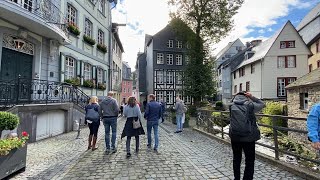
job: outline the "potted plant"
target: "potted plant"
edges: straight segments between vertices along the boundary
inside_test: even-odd
[[[98,83],[98,89],[105,90],[106,90],[106,85],[103,83]]]
[[[27,145],[27,141],[29,137],[28,133],[26,132],[22,132],[21,136],[19,137],[12,135],[9,137],[5,139],[0,139],[0,179],[2,179],[18,171],[23,170],[25,169],[26,165]],[[19,122],[19,118],[17,115],[7,112],[0,112],[0,131],[5,130],[12,130],[16,128],[18,126]]]
[[[96,41],[92,38],[90,36],[84,35],[83,38],[84,41],[92,46],[95,45]]]
[[[83,83],[83,87],[93,88],[94,86],[94,84],[92,80],[84,80]]]
[[[97,49],[104,53],[107,53],[107,47],[105,45],[101,44],[97,44]]]
[[[65,79],[65,82],[71,84],[75,86],[79,86],[80,84],[80,79],[78,78],[72,78],[70,79]]]
[[[72,22],[69,22],[68,25],[67,29],[68,29],[70,33],[74,34],[75,36],[79,36],[81,32],[80,31],[76,24]]]

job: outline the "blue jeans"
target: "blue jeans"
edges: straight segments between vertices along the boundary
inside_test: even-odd
[[[182,115],[178,114],[176,116],[177,130],[178,131],[182,131],[183,125],[182,120],[182,116],[184,115],[180,114]]]
[[[154,149],[157,150],[158,148],[159,141],[158,128],[159,122],[157,121],[147,121],[147,131],[148,145],[147,145],[150,149],[152,141],[151,136],[151,132],[153,127],[154,132],[154,136],[155,142]]]
[[[106,150],[110,150],[110,128],[111,126],[112,134],[111,143],[112,143],[111,147],[114,151],[116,149],[115,146],[117,131],[117,117],[113,117],[111,118],[105,118],[104,117],[103,122],[105,129],[105,138]]]

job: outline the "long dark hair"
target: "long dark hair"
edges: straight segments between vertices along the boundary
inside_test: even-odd
[[[136,98],[132,96],[130,97],[129,97],[128,101],[128,105],[131,107],[135,107],[136,105]]]

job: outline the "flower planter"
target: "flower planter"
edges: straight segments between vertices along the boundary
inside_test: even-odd
[[[24,171],[26,166],[27,147],[27,145],[25,145],[25,146],[11,150],[8,154],[4,156],[0,156],[0,179],[2,179],[11,175],[19,171]]]

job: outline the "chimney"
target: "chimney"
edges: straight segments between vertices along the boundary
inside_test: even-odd
[[[259,39],[260,40],[253,40],[249,43],[254,47],[258,45],[263,41]]]

